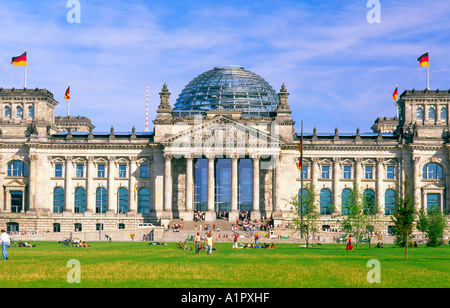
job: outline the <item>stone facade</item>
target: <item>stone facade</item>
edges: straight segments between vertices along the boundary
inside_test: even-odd
[[[173,219],[192,221],[198,206],[197,186],[195,182],[196,163],[203,158],[207,167],[207,181],[205,213],[207,222],[217,218],[217,163],[219,159],[228,159],[230,164],[230,202],[227,209],[229,221],[238,220],[243,192],[251,197],[250,211],[252,218],[272,218],[276,224],[288,222],[293,215],[288,201],[302,188],[298,169],[300,135],[295,131],[288,100],[289,94],[283,84],[279,93],[280,104],[277,110],[252,117],[242,112],[217,109],[191,115],[184,115],[171,109],[169,88],[164,84],[152,132],[115,133],[114,128],[107,134],[94,134],[92,122],[84,117],[55,117],[54,108],[58,103],[49,91],[38,89],[0,89],[0,227],[15,231],[56,231],[67,232],[76,230],[95,231],[102,222],[104,230],[117,228],[117,221],[124,228],[133,227],[135,222],[167,225]],[[320,134],[316,130],[303,136],[305,177],[303,183],[312,185],[316,190],[318,204],[331,205],[334,211],[328,213],[324,206],[322,218],[324,227],[336,225],[338,215],[344,214],[342,201],[344,190],[353,188],[354,181],[363,189],[371,192],[378,205],[385,230],[389,225],[388,192],[399,190],[406,178],[411,179],[418,208],[436,205],[443,211],[450,211],[450,162],[448,113],[450,98],[450,91],[412,91],[404,91],[397,102],[399,116],[388,121],[376,120],[374,133],[361,134],[359,129],[353,134]],[[241,192],[239,165],[242,158],[251,161],[251,189]]]

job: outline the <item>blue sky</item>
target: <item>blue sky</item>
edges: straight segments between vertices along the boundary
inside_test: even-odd
[[[330,1],[268,0],[213,1],[199,0],[121,1],[79,0],[81,7],[81,23],[68,23],[66,16],[70,9],[66,7],[67,0],[22,1],[0,0],[0,88],[23,88],[23,68],[10,65],[11,58],[28,49],[28,88],[45,88],[51,91],[60,104],[56,108],[56,115],[67,115],[67,103],[63,96],[69,82],[72,90],[71,115],[89,116],[96,127],[95,131],[108,131],[112,125],[116,131],[130,131],[134,125],[139,132],[145,129],[145,86],[149,83],[149,119],[153,121],[159,101],[159,92],[166,81],[172,94],[170,102],[173,106],[181,90],[196,76],[216,66],[232,64],[240,65],[264,78],[278,91],[284,81],[290,94],[289,100],[298,133],[303,120],[305,133],[317,128],[318,133],[332,133],[337,126],[340,132],[353,133],[357,127],[367,133],[377,117],[397,115],[391,95],[398,83],[400,93],[407,89],[424,89],[426,85],[426,69],[418,67],[417,58],[429,49],[430,55],[430,89],[450,89],[450,2],[418,0],[381,1],[381,23],[367,23],[367,0]]]

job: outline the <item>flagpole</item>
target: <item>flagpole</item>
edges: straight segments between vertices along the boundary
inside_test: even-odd
[[[303,209],[304,199],[303,180],[303,121],[301,121],[301,158],[300,156],[301,164],[300,172],[301,174],[301,210],[300,208],[301,216],[301,237],[303,240]]]
[[[429,61],[428,59],[427,74],[427,89],[430,90],[429,81],[429,64],[430,66]],[[427,50],[428,56],[429,58],[429,50]]]
[[[28,88],[27,87],[27,65],[28,61],[27,60],[24,70],[24,89]],[[27,54],[27,49],[25,53]]]
[[[70,94],[69,92],[68,106],[68,117],[70,117],[70,101],[71,97],[70,99]],[[69,85],[69,90],[70,88],[70,83]]]

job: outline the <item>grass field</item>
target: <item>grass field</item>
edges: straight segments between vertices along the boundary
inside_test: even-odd
[[[358,287],[413,288],[419,287],[446,288],[450,287],[450,245],[436,248],[428,248],[424,246],[409,249],[409,260],[404,260],[404,249],[393,246],[388,246],[382,249],[370,248],[366,245],[360,245],[358,250],[347,252],[344,245],[324,245],[301,249],[297,244],[276,244],[275,249],[245,249],[231,250],[231,244],[223,243],[216,244],[212,255],[207,255],[204,251],[196,256],[193,250],[183,251],[175,248],[176,243],[170,243],[166,246],[155,246],[139,242],[135,243],[93,242],[89,248],[64,247],[55,242],[37,242],[35,248],[22,248],[12,247],[8,249],[9,260],[0,262],[0,287],[32,288],[36,287],[79,288],[109,288],[116,287],[137,288],[141,287],[162,288],[306,288]],[[67,274],[72,268],[67,266],[67,262],[73,258],[80,262],[81,283],[68,283]],[[371,268],[366,265],[371,258],[379,261],[381,283],[368,284],[367,275]]]

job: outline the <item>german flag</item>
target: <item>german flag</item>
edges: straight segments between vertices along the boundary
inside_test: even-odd
[[[65,99],[70,100],[70,86],[69,86],[66,91],[64,97]]]
[[[27,66],[27,52],[24,52],[23,54],[17,57],[13,57],[11,63],[14,66]]]
[[[424,54],[418,58],[419,63],[420,67],[429,67],[429,56],[428,52]]]
[[[398,99],[398,87],[397,87],[394,92],[392,96],[392,100],[394,101]]]
[[[299,145],[298,150],[300,154],[299,162],[297,167],[300,172],[302,169],[302,162],[303,158],[302,147],[302,141],[301,139]]]

